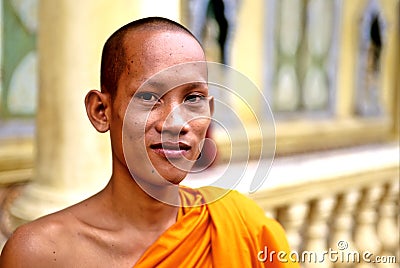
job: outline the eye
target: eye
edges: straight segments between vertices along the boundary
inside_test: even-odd
[[[137,98],[146,102],[155,102],[159,100],[158,96],[156,94],[149,92],[144,92],[140,93],[137,93],[136,96]]]
[[[194,94],[190,94],[192,95],[188,95],[185,99],[185,102],[190,103],[196,103],[200,102],[206,98],[202,95]]]

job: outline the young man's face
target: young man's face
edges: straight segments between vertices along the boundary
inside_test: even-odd
[[[206,131],[209,125],[211,113],[210,104],[211,100],[208,96],[207,75],[204,53],[199,44],[188,34],[176,32],[150,32],[136,32],[127,36],[125,40],[125,44],[128,66],[121,76],[118,84],[117,93],[112,106],[111,136],[114,153],[121,163],[126,164],[136,181],[157,185],[177,184],[184,178],[194,162],[199,156],[201,144],[205,137]]]

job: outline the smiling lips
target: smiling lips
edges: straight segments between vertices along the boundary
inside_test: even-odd
[[[191,149],[191,146],[186,143],[182,142],[165,142],[161,143],[157,143],[150,145],[150,148],[155,152],[160,155],[169,159],[176,159],[184,157],[187,152]]]

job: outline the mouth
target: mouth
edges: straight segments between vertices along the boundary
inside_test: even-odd
[[[167,158],[168,159],[178,159],[183,157],[191,150],[191,146],[184,142],[161,142],[163,143],[159,143],[151,144],[150,147],[153,151],[162,156]]]

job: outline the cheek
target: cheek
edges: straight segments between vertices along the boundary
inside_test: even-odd
[[[191,128],[196,136],[197,136],[202,139],[204,139],[207,131],[210,124],[210,120],[208,119],[200,119],[196,120],[193,120],[190,124]]]
[[[147,132],[157,124],[160,120],[160,114],[154,111],[151,112],[145,115],[143,115],[142,121],[143,129]]]
[[[127,142],[137,144],[137,143],[144,144],[145,133],[146,133],[145,127],[143,122],[139,121],[133,121],[133,120],[129,122],[125,122],[123,129],[123,132],[124,142]]]
[[[148,128],[148,117],[149,113],[145,111],[138,109],[131,104],[128,107],[125,114],[123,114],[123,130],[125,135],[130,136],[134,136],[131,138],[135,139],[139,138],[143,138],[144,134]]]
[[[139,114],[135,111],[131,110],[126,113],[123,119],[122,132],[124,144],[126,142],[132,143],[136,143],[140,141],[143,143],[143,139],[145,131],[145,121],[142,116],[138,115]]]
[[[143,120],[140,120],[140,117],[126,117],[124,122],[123,129],[122,138],[123,152],[126,162],[131,174],[135,173],[135,174],[139,171],[135,169],[139,166],[144,170],[144,167],[149,165],[147,151],[146,153],[145,138],[145,132],[144,127]]]

